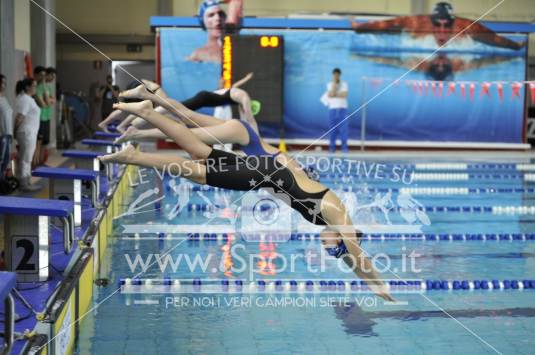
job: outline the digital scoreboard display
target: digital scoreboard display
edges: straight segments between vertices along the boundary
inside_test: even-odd
[[[222,53],[222,78],[227,89],[250,72],[254,72],[254,77],[240,88],[247,91],[252,100],[258,100],[261,104],[261,111],[255,118],[260,123],[280,124],[283,116],[283,84],[284,62],[284,38],[280,36],[260,35],[228,35],[223,38]]]

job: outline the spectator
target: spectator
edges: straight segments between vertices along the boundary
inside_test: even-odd
[[[120,90],[118,86],[113,85],[113,80],[111,75],[106,76],[106,85],[100,88],[98,96],[102,100],[101,107],[101,116],[102,120],[109,116],[113,110],[113,104],[118,102],[118,97]]]
[[[18,143],[19,149],[17,156],[17,167],[16,171],[20,182],[20,188],[24,191],[34,191],[39,189],[31,185],[31,166],[32,160],[36,147],[37,135],[40,125],[40,121],[41,109],[32,97],[36,94],[37,83],[34,79],[28,78],[21,81],[17,82],[16,89],[16,100],[15,111],[16,115],[15,120],[15,135]]]
[[[13,111],[5,96],[6,84],[6,79],[4,75],[0,74],[0,185],[4,180],[4,174],[6,169],[9,164],[11,156],[14,126]],[[0,187],[0,193],[5,192],[1,186]]]
[[[14,123],[13,115],[13,111],[5,95],[6,86],[7,84],[5,75],[0,74],[0,135],[8,135],[12,137],[14,131],[13,127]]]
[[[41,108],[39,129],[38,136],[40,140],[42,145],[46,145],[49,143],[50,135],[51,101],[51,94],[46,83],[46,68],[41,66],[37,66],[34,70],[34,78],[37,82],[37,86],[35,96],[37,104]],[[40,147],[38,144],[38,151],[40,152]]]
[[[51,139],[50,134],[50,123],[55,116],[56,112],[56,101],[57,97],[56,82],[56,71],[54,67],[49,67],[46,69],[45,84],[46,88],[49,95],[49,109],[48,107],[49,113],[48,136],[48,142]],[[46,155],[40,158],[43,163],[48,159]],[[43,150],[43,153],[47,153],[46,150]]]
[[[336,142],[337,136],[340,136],[342,149],[343,152],[348,152],[348,136],[349,122],[346,118],[348,104],[347,100],[348,88],[347,82],[341,81],[341,71],[339,68],[335,68],[332,72],[332,81],[327,84],[326,103],[329,109],[329,125],[330,139],[329,152],[336,152]]]
[[[49,100],[50,98],[50,103],[51,115],[53,112],[55,107],[56,101],[56,72],[55,68],[49,66],[46,70],[45,83],[47,88],[50,95]]]

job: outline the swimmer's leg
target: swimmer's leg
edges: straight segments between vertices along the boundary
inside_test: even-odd
[[[179,102],[171,98],[166,96],[162,89],[155,94],[149,92],[144,85],[140,85],[132,90],[123,91],[120,95],[120,97],[129,98],[134,98],[146,100],[151,100],[156,105],[161,106],[171,113],[184,121],[188,126],[201,127],[222,124],[224,121],[211,116],[206,115],[190,110]]]
[[[247,144],[249,138],[247,130],[237,120],[233,120],[221,125],[190,129],[191,132],[201,139],[202,142],[209,145],[218,144],[236,143],[237,144]],[[137,120],[140,120],[146,123],[145,119],[137,118],[132,124],[115,142],[120,143],[131,141],[150,141],[158,139],[167,139],[168,137],[161,131],[157,128],[147,129],[138,129]]]
[[[187,108],[194,111],[199,109],[203,107],[214,107],[232,104],[232,101],[224,95],[213,92],[207,91],[200,91],[194,96],[181,102]]]
[[[137,116],[129,114],[116,128],[119,133],[124,133],[126,129],[130,124],[139,119]],[[122,112],[124,111],[116,110]]]
[[[118,138],[114,141],[118,144],[133,141],[133,142],[142,141],[152,141],[158,139],[167,139],[168,137],[162,132],[158,128],[146,129],[139,129],[134,125],[132,125]]]
[[[186,178],[196,183],[202,184],[206,184],[206,166],[180,156],[139,152],[131,144],[119,152],[99,157],[99,160],[105,163],[115,163],[135,165],[148,168],[154,168],[172,175]]]
[[[190,131],[200,138],[207,145],[234,143],[244,145],[249,142],[249,134],[246,128],[237,120],[229,120],[219,125],[202,127],[200,128],[192,128]]]
[[[181,147],[190,154],[193,159],[205,159],[210,155],[212,148],[205,144],[186,127],[153,110],[150,101],[143,101],[138,103],[118,103],[114,105],[114,108],[129,112],[138,116],[144,119],[157,128],[161,130],[164,134],[172,139]]]

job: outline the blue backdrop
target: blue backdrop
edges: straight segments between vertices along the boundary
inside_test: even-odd
[[[285,38],[284,118],[286,137],[317,139],[328,130],[327,109],[319,100],[335,66],[342,69],[342,77],[349,85],[349,113],[355,112],[367,100],[372,100],[366,107],[367,120],[366,139],[371,140],[484,142],[521,143],[523,125],[524,87],[520,88],[519,97],[513,97],[511,82],[525,80],[526,48],[517,51],[489,46],[466,39],[458,41],[426,60],[424,65],[429,68],[436,62],[445,63],[447,75],[440,71],[419,69],[405,75],[399,85],[393,86],[379,95],[394,79],[403,75],[417,63],[425,59],[437,48],[433,38],[413,39],[409,35],[361,34],[345,31],[242,30],[241,34],[282,34]],[[216,90],[220,73],[220,64],[191,62],[186,59],[194,50],[205,45],[207,34],[198,29],[171,29],[161,28],[161,73],[163,88],[174,98],[180,100],[193,95],[200,90]],[[429,87],[428,95],[416,93],[406,80],[445,80],[442,96],[433,95]],[[360,139],[361,109],[350,117],[350,139]],[[470,100],[469,85],[466,82],[466,96],[461,96],[459,84],[463,81],[476,83],[474,99]],[[261,126],[262,135],[278,137],[279,130]],[[493,82],[488,95],[481,95],[481,82]],[[457,83],[454,95],[446,96],[449,80]],[[503,100],[498,97],[497,81],[503,81]],[[526,41],[526,35],[507,36],[516,41]],[[380,83],[362,78],[384,78]]]

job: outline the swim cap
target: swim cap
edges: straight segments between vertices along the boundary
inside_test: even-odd
[[[253,115],[255,116],[260,112],[261,108],[261,103],[259,101],[255,100],[251,100],[251,110]]]
[[[201,3],[198,10],[198,17],[200,25],[204,31],[206,28],[204,22],[204,15],[206,11],[210,8],[215,6],[219,6],[221,2],[218,0],[206,0],[202,2]]]
[[[432,23],[436,26],[440,25],[439,20],[447,20],[446,26],[449,27],[453,24],[455,17],[453,14],[453,9],[452,5],[446,2],[440,2],[435,5],[431,18]]]

